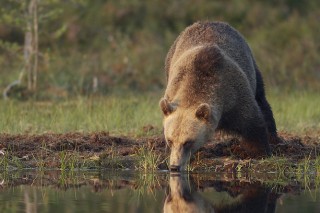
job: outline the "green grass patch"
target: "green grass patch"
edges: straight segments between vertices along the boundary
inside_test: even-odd
[[[311,92],[305,91],[297,92],[299,91],[286,92],[284,93],[280,91],[272,90],[268,95],[268,99],[272,107],[275,119],[277,124],[278,130],[291,132],[298,133],[303,133],[309,131],[319,131],[320,127],[320,97],[318,92]]]
[[[142,133],[144,125],[151,125],[157,128],[161,127],[161,113],[158,106],[158,101],[160,96],[152,94],[146,95],[133,95],[117,96],[113,95],[104,97],[91,98],[85,97],[78,97],[71,100],[61,101],[34,102],[32,101],[28,102],[8,101],[0,101],[1,108],[0,115],[0,132],[14,134],[28,133],[37,134],[47,132],[63,133],[73,131],[81,131],[85,132],[96,131],[108,131],[114,134],[119,134]]]
[[[158,106],[158,101],[163,93],[159,92],[158,93],[113,95],[98,97],[86,97],[80,96],[72,99],[61,101],[35,101],[21,102],[13,100],[6,101],[0,100],[1,109],[0,114],[0,132],[13,134],[26,133],[37,134],[47,132],[63,133],[73,131],[87,132],[96,131],[108,131],[113,134],[120,134],[140,136],[160,134],[162,127],[162,114]],[[319,94],[315,92],[291,92],[291,93],[272,90],[268,95],[268,99],[272,107],[277,125],[279,130],[297,133],[302,133],[310,131],[318,131],[320,127],[320,101]]]
[[[137,159],[137,164],[136,169],[144,171],[145,173],[158,170],[158,166],[165,161],[165,160],[161,154],[162,153],[158,153],[153,150],[153,147],[150,148],[150,147],[143,146],[138,149],[136,153]]]

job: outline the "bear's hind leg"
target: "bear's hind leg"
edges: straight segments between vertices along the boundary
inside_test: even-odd
[[[248,150],[248,154],[250,157],[254,157],[271,156],[271,151],[268,140],[267,128],[265,123],[262,117],[258,117],[251,120],[252,121],[247,121],[245,126],[241,133],[242,138],[241,145],[245,150]]]
[[[270,143],[273,144],[277,144],[282,142],[280,138],[278,137],[276,125],[271,107],[266,99],[262,77],[260,72],[256,67],[256,75],[257,83],[256,94],[255,98],[260,109],[262,113],[267,126],[268,132],[268,138]]]

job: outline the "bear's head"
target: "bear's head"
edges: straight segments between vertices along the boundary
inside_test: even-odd
[[[179,212],[185,212],[183,213],[192,212],[215,212],[213,205],[209,202],[198,192],[197,187],[194,181],[192,176],[185,175],[184,173],[180,175],[170,175],[168,192],[164,204],[163,211],[164,213]]]
[[[164,129],[164,133],[167,144],[171,149],[169,170],[178,172],[185,171],[192,155],[209,140],[210,140],[213,135],[214,131],[217,126],[217,116],[214,109],[208,103],[202,103],[195,107],[183,108],[174,103],[170,103],[165,97],[160,100],[160,107],[164,115],[163,125]]]

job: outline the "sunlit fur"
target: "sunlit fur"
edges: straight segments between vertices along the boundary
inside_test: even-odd
[[[171,145],[170,166],[178,166],[184,171],[192,154],[212,138],[216,129],[232,133],[243,137],[242,143],[247,146],[248,152],[260,155],[270,155],[270,148],[268,142],[268,138],[277,137],[276,128],[271,109],[265,97],[262,78],[248,45],[240,34],[226,23],[216,22],[197,22],[184,30],[174,42],[167,55],[165,67],[167,78],[167,85],[164,96],[159,103],[164,115],[164,133],[167,141]],[[193,142],[191,149],[183,149],[184,143]]]
[[[170,165],[176,165],[180,166],[182,170],[186,170],[187,165],[189,162],[191,155],[201,147],[209,140],[212,139],[214,131],[215,125],[209,125],[208,121],[197,119],[195,113],[196,109],[191,108],[187,109],[179,108],[168,116],[164,121],[164,126],[165,136],[167,141],[172,141],[171,147],[170,161]],[[190,149],[185,149],[183,145],[187,142],[192,142]]]

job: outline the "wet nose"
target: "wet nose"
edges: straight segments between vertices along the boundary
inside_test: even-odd
[[[170,167],[170,171],[173,172],[180,172],[180,166],[175,165],[171,165]]]

